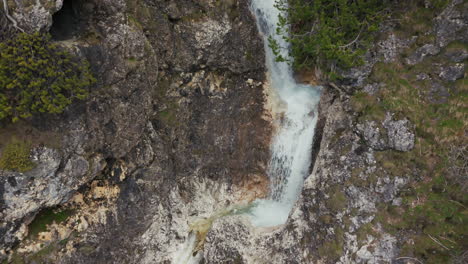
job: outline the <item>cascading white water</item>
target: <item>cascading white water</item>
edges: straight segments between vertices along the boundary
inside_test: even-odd
[[[174,264],[198,264],[202,258],[202,254],[199,252],[193,253],[193,251],[196,246],[197,242],[197,238],[195,233],[193,232],[192,231],[186,239],[185,243],[180,246],[178,251],[176,253],[174,258],[172,262]]]
[[[266,63],[269,73],[270,85],[277,94],[283,109],[281,117],[276,120],[279,129],[273,140],[271,148],[272,157],[269,163],[268,172],[271,183],[270,198],[258,200],[250,213],[253,224],[257,226],[273,226],[285,223],[291,210],[299,195],[303,182],[309,171],[314,131],[317,120],[317,107],[320,96],[320,88],[296,83],[293,77],[293,71],[287,63],[275,61],[275,57],[272,51],[268,46],[268,37],[274,38],[282,49],[281,54],[284,58],[289,58],[288,51],[289,44],[280,36],[276,34],[276,27],[278,23],[280,11],[274,5],[276,0],[252,0],[252,9],[256,17],[258,27],[264,38],[266,58]]]
[[[263,34],[265,42],[266,64],[269,71],[270,84],[279,97],[282,113],[281,118],[275,120],[279,129],[273,140],[271,148],[272,157],[269,163],[268,174],[271,181],[271,190],[269,199],[261,199],[248,206],[233,207],[217,213],[205,221],[211,221],[208,226],[203,225],[204,232],[208,232],[205,227],[210,228],[213,221],[222,217],[234,214],[247,214],[254,225],[264,227],[276,226],[285,223],[291,210],[299,195],[304,180],[308,173],[311,159],[311,150],[317,116],[317,106],[320,96],[319,88],[296,83],[294,79],[291,67],[286,63],[276,62],[275,57],[268,45],[268,37],[270,36],[276,39],[280,46],[287,48],[282,51],[283,58],[288,58],[287,50],[288,44],[279,36],[275,35],[276,27],[278,20],[279,10],[274,7],[275,0],[252,0],[252,9],[256,17],[259,30]],[[198,242],[195,228],[175,253],[172,264],[198,264],[202,257],[200,252],[194,252]]]

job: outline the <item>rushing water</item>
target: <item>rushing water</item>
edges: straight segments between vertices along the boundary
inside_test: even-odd
[[[311,161],[311,150],[317,116],[317,106],[320,95],[319,88],[296,83],[291,67],[285,62],[276,62],[273,54],[268,45],[268,36],[273,37],[284,48],[282,56],[288,58],[287,50],[288,44],[279,36],[275,35],[276,27],[278,20],[279,10],[274,7],[275,0],[252,0],[251,8],[256,17],[258,27],[264,38],[266,58],[266,64],[269,71],[270,84],[280,100],[277,110],[282,109],[281,117],[276,120],[278,129],[271,146],[272,156],[269,163],[268,172],[271,183],[270,195],[268,199],[261,199],[248,206],[233,207],[214,214],[213,216],[193,224],[192,230],[186,239],[185,243],[180,246],[173,260],[172,264],[197,264],[201,259],[201,253],[196,251],[198,242],[197,234],[208,232],[211,225],[216,219],[233,214],[247,214],[254,225],[264,227],[276,226],[285,223],[291,210],[299,195],[304,179],[308,174]]]
[[[270,195],[268,199],[256,200],[256,205],[251,211],[251,218],[254,225],[259,226],[273,226],[285,223],[291,210],[299,195],[304,179],[308,174],[311,161],[311,150],[317,116],[317,106],[320,95],[319,88],[296,83],[291,67],[287,63],[275,61],[275,57],[268,45],[268,37],[274,38],[283,49],[282,57],[289,58],[287,50],[289,45],[282,37],[275,34],[278,21],[279,10],[274,7],[275,0],[252,0],[251,8],[256,17],[258,27],[264,38],[266,58],[266,64],[269,71],[270,84],[280,100],[281,109],[284,109],[282,115],[276,121],[279,128],[273,140],[271,147],[272,156],[268,168],[268,173],[271,183]]]

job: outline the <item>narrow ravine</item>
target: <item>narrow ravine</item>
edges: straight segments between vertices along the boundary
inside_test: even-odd
[[[282,57],[288,58],[288,44],[279,36],[275,34],[280,12],[274,5],[276,0],[252,0],[251,9],[255,16],[259,30],[263,36],[269,82],[273,96],[277,99],[273,107],[275,127],[278,128],[271,144],[271,155],[267,172],[271,182],[269,196],[264,199],[259,199],[248,205],[240,206],[235,209],[227,209],[221,213],[214,214],[211,218],[199,221],[205,223],[203,232],[208,232],[211,225],[216,219],[234,214],[242,214],[248,216],[253,225],[259,227],[271,227],[283,224],[287,221],[290,212],[299,196],[304,180],[308,175],[311,162],[311,151],[314,135],[315,126],[317,122],[317,107],[320,97],[320,88],[297,83],[293,76],[293,71],[289,64],[284,62],[277,62],[273,53],[268,44],[268,37],[275,38],[282,48]],[[174,256],[172,264],[192,264],[199,263],[203,255],[198,249],[200,242],[200,231],[193,227],[186,239]]]
[[[289,45],[281,36],[276,35],[276,27],[278,23],[280,11],[274,5],[276,0],[252,0],[251,8],[256,17],[258,27],[264,38],[266,58],[266,62],[270,84],[277,96],[279,102],[275,106],[274,112],[278,113],[274,121],[278,130],[272,141],[271,150],[272,157],[269,163],[268,174],[271,182],[269,198],[255,201],[256,205],[251,212],[252,223],[257,226],[275,226],[285,223],[291,210],[299,195],[304,180],[308,175],[311,162],[311,149],[313,141],[315,126],[317,122],[317,107],[320,96],[320,88],[297,83],[293,76],[293,71],[288,63],[275,61],[275,57],[272,51],[268,46],[268,37],[274,38],[282,48],[282,57],[289,59],[288,51]]]

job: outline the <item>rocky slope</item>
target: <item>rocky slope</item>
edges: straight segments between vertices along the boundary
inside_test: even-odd
[[[32,157],[38,166],[28,173],[0,172],[0,260],[17,263],[169,263],[191,228],[190,224],[224,210],[231,205],[266,195],[268,184],[264,171],[268,158],[268,147],[272,129],[268,119],[263,46],[246,0],[233,1],[157,0],[122,1],[70,0],[8,1],[12,15],[26,31],[50,31],[56,40],[90,62],[98,81],[89,100],[72,106],[61,116],[39,116],[30,121],[0,128],[0,138],[7,140],[12,134],[33,141]],[[231,216],[215,220],[203,246],[204,263],[441,263],[462,260],[466,247],[466,198],[462,195],[466,189],[466,109],[466,76],[468,7],[466,1],[453,0],[444,8],[403,6],[394,20],[386,22],[375,46],[367,55],[366,65],[343,73],[346,78],[339,83],[323,83],[326,88],[320,106],[320,119],[315,141],[313,170],[286,225],[269,230],[254,228],[243,216]],[[15,30],[2,25],[0,41]]]
[[[460,99],[466,94],[467,24],[467,1],[451,1],[442,9],[407,6],[402,3],[400,16],[383,26],[379,41],[367,55],[367,64],[343,73],[346,78],[339,83],[329,83],[320,105],[321,119],[315,146],[316,156],[313,172],[306,180],[301,196],[286,225],[268,234],[257,235],[248,224],[238,220],[226,219],[217,223],[208,235],[205,256],[206,263],[218,263],[229,256],[235,256],[228,263],[463,263],[467,261],[466,232],[466,187],[466,113],[466,100]]]

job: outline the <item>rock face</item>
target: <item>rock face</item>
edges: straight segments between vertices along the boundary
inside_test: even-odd
[[[396,86],[409,87],[408,83],[394,77],[392,68],[381,71],[388,82],[377,78],[379,66],[395,63],[418,72],[409,78],[429,83],[410,96],[428,98],[439,105],[448,102],[455,83],[466,76],[466,49],[450,48],[454,41],[466,43],[466,2],[454,0],[435,18],[428,34],[399,35],[394,24],[384,25],[381,38],[366,56],[366,63],[360,67],[341,72],[345,78],[340,82],[326,86],[319,108],[319,118],[313,150],[312,173],[306,179],[300,196],[286,224],[273,228],[254,228],[244,216],[232,213],[233,205],[244,206],[254,199],[266,194],[269,185],[265,173],[272,129],[265,101],[265,74],[263,44],[246,0],[225,1],[163,0],[43,0],[39,1],[9,1],[11,14],[25,31],[50,31],[57,42],[81,57],[87,58],[98,81],[87,101],[73,104],[60,116],[35,116],[30,125],[40,133],[57,135],[58,146],[51,146],[45,141],[35,142],[31,155],[37,167],[26,173],[0,171],[0,261],[38,263],[171,263],[190,233],[195,232],[205,240],[196,247],[205,263],[414,263],[402,257],[405,243],[415,243],[410,233],[388,231],[382,218],[394,219],[390,213],[396,214],[405,202],[401,195],[415,179],[426,180],[419,161],[410,167],[392,157],[400,154],[415,160],[414,152],[422,152],[419,126],[424,115],[404,116],[412,106],[392,99],[399,96],[391,90]],[[384,109],[370,108],[360,109],[356,91],[367,101],[382,94],[387,95]],[[14,29],[5,22],[0,26],[0,41],[12,35]],[[69,217],[49,220],[41,227],[43,215],[59,215],[68,211]],[[431,160],[435,151],[431,150],[426,159]],[[0,14],[0,23],[7,21]],[[436,55],[444,60],[432,60]]]
[[[409,64],[417,69],[414,77],[437,82],[454,82],[463,78],[463,74],[457,74],[457,69],[465,68],[464,48],[452,50],[446,46],[453,41],[465,41],[466,34],[462,34],[460,30],[466,27],[468,21],[460,12],[467,7],[460,1],[453,1],[435,19],[433,29],[436,35],[435,43],[424,43],[416,36],[396,37],[391,26],[382,33],[389,38],[379,42],[365,66],[352,70],[345,74],[346,78],[337,88],[335,83],[323,93],[319,112],[321,116],[316,134],[321,142],[314,145],[314,170],[306,180],[301,195],[286,224],[269,230],[260,230],[251,226],[247,221],[236,216],[218,220],[208,234],[205,245],[204,258],[205,263],[220,263],[221,258],[228,263],[420,263],[419,256],[409,255],[408,250],[417,247],[413,234],[389,228],[392,224],[404,230],[399,224],[396,215],[400,214],[404,204],[404,193],[410,188],[408,184],[417,184],[426,172],[420,166],[419,161],[403,162],[392,155],[415,159],[417,136],[423,129],[417,131],[415,124],[422,121],[402,116],[406,109],[402,109],[397,114],[377,108],[356,110],[355,96],[349,97],[356,90],[365,93],[364,100],[372,100],[376,95],[398,96],[387,92],[396,83],[388,82],[376,82],[377,78],[370,74],[373,67],[380,67],[376,62]],[[436,98],[439,105],[440,98],[425,90],[428,86],[419,88],[421,94],[413,96],[431,101]],[[452,24],[452,29],[438,30]],[[400,55],[410,49],[411,54]],[[382,77],[392,73],[389,69]],[[461,255],[460,262],[467,261]],[[453,62],[461,64],[456,67]]]
[[[185,216],[175,209],[182,206],[181,202],[194,200],[202,185],[209,190],[216,184],[226,189],[227,195],[213,194],[218,204],[212,208],[204,208],[207,215],[231,200],[243,198],[234,194],[248,188],[265,189],[266,180],[264,170],[266,166],[270,133],[269,122],[265,120],[264,98],[262,84],[265,78],[264,69],[263,45],[246,1],[113,1],[39,1],[33,3],[18,1],[10,5],[10,12],[20,27],[30,32],[52,30],[59,44],[88,59],[98,82],[92,89],[91,96],[86,102],[73,104],[63,115],[38,117],[30,122],[43,133],[54,132],[61,135],[59,148],[41,147],[39,142],[34,142],[33,156],[37,167],[28,173],[3,172],[0,178],[1,216],[1,258],[20,255],[27,263],[37,256],[28,241],[21,241],[27,233],[27,226],[39,211],[58,206],[74,209],[75,214],[64,223],[81,234],[77,237],[67,237],[66,254],[50,254],[40,261],[55,263],[93,263],[132,262],[144,256],[142,249],[155,241],[145,241],[141,237],[154,221],[165,221],[168,229],[178,229],[179,225],[169,220]],[[80,193],[87,197],[84,204],[99,204],[99,196],[91,195],[95,185],[110,184],[119,189],[119,196],[97,224],[91,224],[89,213],[73,197]],[[54,23],[67,9],[77,16],[66,30],[74,33],[62,36]],[[164,246],[174,245],[173,235],[185,235],[186,230],[168,231]],[[53,241],[45,241],[45,245],[58,250],[59,246]],[[91,210],[98,214],[102,210],[97,207]],[[186,214],[193,214],[195,210],[190,209]],[[159,214],[161,219],[152,219]]]

